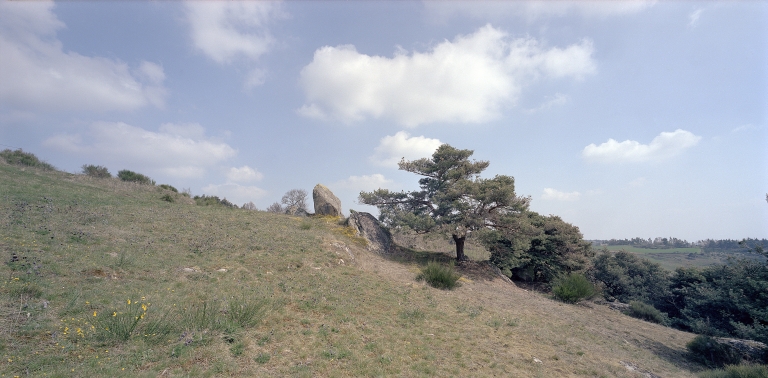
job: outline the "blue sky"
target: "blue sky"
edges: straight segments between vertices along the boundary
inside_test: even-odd
[[[686,239],[768,237],[768,4],[761,2],[379,2],[89,2],[0,2],[0,8],[0,147],[27,149],[65,171],[78,172],[83,164],[105,165],[113,173],[127,168],[196,194],[218,195],[238,204],[251,201],[263,209],[294,187],[307,190],[322,182],[339,196],[345,210],[373,211],[356,203],[357,193],[382,187],[394,190],[416,189],[418,177],[397,170],[397,160],[428,157],[441,142],[476,151],[474,157],[492,163],[484,176],[514,175],[518,194],[532,197],[531,209],[544,214],[554,214],[579,227],[588,239],[671,236]]]

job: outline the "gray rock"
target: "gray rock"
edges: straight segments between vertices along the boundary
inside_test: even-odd
[[[764,363],[768,362],[768,346],[764,343],[756,341],[731,338],[715,337],[714,340],[718,343],[727,345],[734,350],[741,356],[742,360],[755,363]]]
[[[328,188],[321,184],[317,184],[313,190],[313,197],[315,213],[316,215],[320,215],[340,217],[342,216],[341,207],[341,201]]]
[[[388,230],[384,229],[375,217],[369,213],[350,211],[350,216],[348,220],[348,225],[356,231],[357,236],[365,238],[368,242],[367,249],[379,253],[387,253],[391,251],[392,245],[392,237]]]
[[[293,216],[302,217],[306,217],[309,215],[307,211],[303,208],[295,205],[289,207],[285,209],[285,214]]]

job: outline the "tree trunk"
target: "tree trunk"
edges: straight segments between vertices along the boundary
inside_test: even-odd
[[[456,250],[457,260],[459,262],[468,260],[464,254],[464,246],[466,238],[466,236],[459,237],[456,235],[452,235],[454,241],[456,246]]]

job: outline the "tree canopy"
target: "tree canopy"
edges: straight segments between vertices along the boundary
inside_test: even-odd
[[[514,178],[510,176],[498,175],[490,179],[485,179],[478,177],[488,166],[490,162],[469,160],[474,151],[457,149],[447,144],[442,144],[430,158],[424,158],[412,161],[401,160],[398,169],[424,176],[419,181],[420,190],[408,192],[393,192],[386,189],[379,189],[372,192],[361,192],[359,198],[361,203],[377,206],[380,211],[380,220],[389,227],[407,227],[418,233],[439,232],[451,236],[456,246],[457,261],[465,260],[464,249],[464,242],[473,231],[489,228],[506,228],[514,225],[509,219],[528,209],[530,198],[516,196],[514,188]]]

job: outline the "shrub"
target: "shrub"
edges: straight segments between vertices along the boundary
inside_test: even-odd
[[[106,167],[88,164],[82,166],[82,173],[88,176],[96,178],[110,178],[112,177],[110,173]]]
[[[197,205],[204,206],[222,206],[232,208],[238,208],[236,205],[225,199],[227,198],[221,199],[216,196],[209,196],[204,195],[200,196],[195,196],[194,199]]]
[[[281,214],[283,213],[283,209],[280,203],[275,202],[266,209],[267,212],[277,213]]]
[[[306,210],[307,206],[306,203],[306,199],[308,195],[306,191],[301,189],[293,189],[285,193],[281,200],[282,204],[286,205],[286,208],[296,207],[297,209],[301,209]]]
[[[166,184],[162,184],[158,186],[164,189],[169,190],[175,193],[178,193],[178,190],[174,187],[170,185]]]
[[[567,303],[575,303],[581,300],[591,298],[596,294],[596,290],[594,286],[584,275],[576,273],[572,273],[556,282],[553,288],[553,295],[558,299]]]
[[[639,301],[631,301],[627,314],[633,317],[644,320],[652,322],[659,324],[666,324],[667,320],[666,316],[660,311],[653,306]]]
[[[135,182],[141,184],[155,185],[155,181],[149,178],[148,176],[128,170],[122,170],[118,172],[117,177],[124,181],[131,182]]]
[[[426,267],[421,270],[421,272],[416,279],[420,281],[424,280],[431,286],[440,289],[446,289],[451,290],[459,285],[458,280],[461,276],[457,273],[456,273],[452,266],[446,266],[433,261],[428,263]]]
[[[726,365],[738,364],[741,360],[740,354],[733,348],[727,344],[719,343],[711,337],[703,335],[698,335],[690,342],[686,346],[692,358],[709,366],[715,366],[720,367]]]
[[[704,372],[699,376],[702,378],[768,378],[768,366],[764,365],[758,365],[742,364],[740,365],[728,365],[723,369],[718,369]]]
[[[39,159],[32,153],[25,152],[21,149],[14,150],[7,149],[0,151],[0,155],[4,158],[7,163],[16,165],[20,165],[39,168],[46,170],[56,170],[53,166]]]
[[[256,211],[258,210],[256,206],[253,202],[250,202],[246,203],[241,206],[241,209]]]
[[[590,273],[594,280],[601,283],[604,287],[604,296],[609,300],[615,299],[627,303],[634,300],[652,304],[658,308],[663,308],[668,303],[669,289],[669,273],[663,269],[660,265],[638,257],[628,252],[620,251],[613,255],[604,249],[595,259],[593,267]]]
[[[163,200],[171,203],[175,202],[175,200],[173,196],[171,194],[167,193],[160,198]]]

